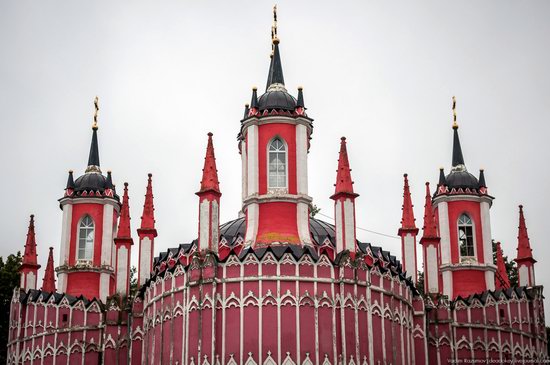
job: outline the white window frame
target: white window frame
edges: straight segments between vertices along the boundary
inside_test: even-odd
[[[266,181],[268,193],[272,194],[281,193],[288,193],[288,187],[289,172],[288,163],[288,156],[289,152],[288,145],[284,139],[280,136],[276,135],[268,142],[266,150],[267,150],[266,167],[267,181]],[[285,186],[281,187],[277,186],[273,187],[270,184],[270,148],[272,144],[275,140],[279,140],[282,144],[284,148],[285,166]]]
[[[457,240],[459,257],[461,262],[477,262],[477,247],[475,231],[476,232],[474,221],[469,213],[463,212],[458,216],[457,223]],[[461,249],[460,245],[461,241],[460,236],[460,227],[471,227],[473,251],[473,256],[462,256]],[[468,224],[462,224],[460,221],[463,216],[465,216],[469,219],[470,223]]]
[[[80,219],[77,228],[76,255],[76,259],[77,263],[84,264],[88,264],[93,262],[95,241],[95,223],[93,219],[90,215],[86,214]],[[80,256],[81,246],[82,230],[91,228],[82,226],[84,222],[88,217],[91,222],[92,235],[91,246],[91,257],[87,257],[81,258]],[[87,242],[84,250],[86,253],[86,249],[88,244]]]

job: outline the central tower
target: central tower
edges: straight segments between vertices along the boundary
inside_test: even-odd
[[[265,93],[258,98],[257,89],[253,87],[251,104],[246,106],[239,136],[239,148],[242,158],[242,211],[246,217],[247,226],[245,240],[246,246],[259,246],[279,243],[283,244],[310,245],[311,241],[309,229],[309,211],[312,200],[308,193],[307,170],[307,157],[309,149],[309,141],[312,131],[312,119],[308,118],[305,112],[302,88],[298,88],[297,98],[288,93],[284,80],[277,31],[277,14],[274,6],[274,24],[272,28],[272,53]]]

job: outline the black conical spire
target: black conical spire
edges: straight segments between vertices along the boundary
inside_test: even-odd
[[[88,162],[88,166],[85,172],[101,172],[100,169],[99,153],[97,133],[98,128],[97,123],[97,117],[99,108],[98,105],[98,98],[96,97],[94,101],[95,111],[94,116],[94,120],[92,128],[93,131],[91,144]]]
[[[440,168],[439,179],[438,186],[446,185],[446,178],[444,172],[444,168],[442,167]]]
[[[69,173],[67,182],[66,189],[74,189],[75,187],[75,185],[73,175],[73,171],[71,170],[70,169],[68,173]]]
[[[458,132],[458,127],[456,115],[456,99],[453,95],[453,103],[452,107],[453,113],[453,141],[452,164],[453,169],[457,167],[465,168],[465,164],[461,147]]]
[[[275,5],[273,8],[273,15],[274,19],[271,33],[272,39],[272,50],[270,68],[268,73],[268,77],[266,87],[266,92],[272,84],[279,84],[284,86],[284,80],[280,55],[279,48],[279,39],[277,33],[277,8]]]
[[[479,178],[479,187],[487,187],[484,174],[484,170],[482,169],[480,169]]]
[[[298,87],[298,91],[297,106],[298,107],[304,108],[305,106],[304,104],[303,89],[302,87]]]

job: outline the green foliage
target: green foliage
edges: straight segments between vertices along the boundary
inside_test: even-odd
[[[311,217],[315,217],[316,214],[320,212],[321,208],[319,208],[315,205],[312,204],[310,208],[310,215]]]
[[[424,291],[424,272],[422,271],[418,271],[418,280],[416,285],[416,289],[423,295],[425,294]]]
[[[136,267],[132,265],[130,269],[130,291],[129,295],[132,297],[134,297],[136,292],[137,292],[138,287],[137,286],[137,271]]]
[[[20,275],[18,271],[21,264],[22,258],[21,253],[19,252],[15,255],[9,255],[4,263],[3,257],[0,257],[0,311],[3,315],[0,318],[0,343],[3,344],[0,348],[0,363],[7,363],[7,347],[4,345],[8,343],[9,327],[9,317],[11,300],[13,295],[14,288],[19,287],[20,283]]]
[[[518,286],[518,274],[517,267],[515,261],[509,260],[507,256],[503,254],[503,257],[507,273],[510,281],[510,285],[513,287]],[[496,256],[497,258],[496,249],[496,244],[495,240],[492,240],[493,257],[493,261],[496,265]]]

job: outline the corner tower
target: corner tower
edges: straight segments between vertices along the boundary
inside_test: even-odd
[[[277,15],[274,7],[274,24],[272,28],[272,53],[265,93],[258,98],[256,88],[253,89],[251,102],[245,117],[241,122],[241,129],[238,137],[242,163],[243,192],[242,211],[246,217],[247,226],[245,241],[247,246],[257,246],[277,244],[311,245],[309,226],[309,211],[312,200],[308,193],[307,170],[307,161],[310,137],[312,132],[312,120],[306,116],[302,89],[298,89],[298,100],[287,91],[284,80],[277,31]]]
[[[83,175],[74,180],[72,171],[70,171],[64,196],[59,201],[63,213],[61,243],[60,248],[60,265],[57,269],[59,282],[59,291],[75,296],[83,295],[89,298],[97,297],[103,301],[110,295],[114,293],[115,283],[113,255],[114,249],[113,241],[116,230],[116,224],[120,210],[120,200],[113,185],[110,170],[106,176],[101,173],[99,156],[97,114],[99,109],[97,96],[94,103],[95,110],[94,120],[92,128],[92,138],[87,167]]]
[[[493,263],[493,254],[491,237],[490,208],[494,198],[488,195],[484,174],[481,169],[479,179],[469,173],[466,167],[460,143],[456,118],[456,102],[453,96],[453,146],[451,171],[446,177],[441,170],[439,184],[433,199],[434,212],[437,220],[440,239],[440,265],[439,269],[442,279],[442,293],[452,299],[460,295],[464,297],[471,294],[495,289],[495,275],[496,267]]]

